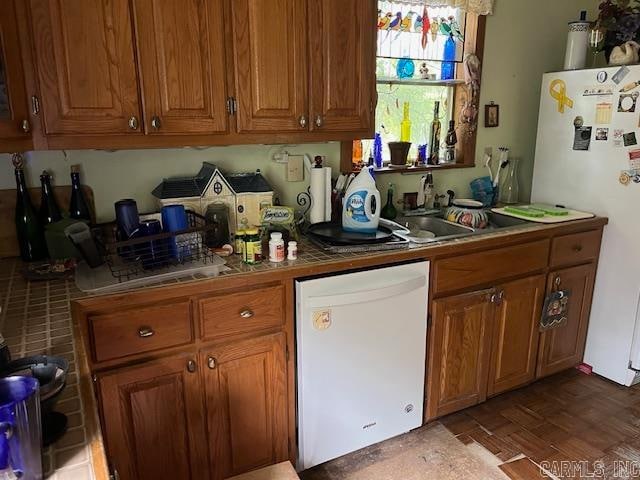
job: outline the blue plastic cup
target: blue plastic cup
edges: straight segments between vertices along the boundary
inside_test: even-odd
[[[181,231],[188,228],[188,224],[186,212],[183,205],[168,205],[161,208],[162,227],[165,232],[172,233]],[[190,254],[189,246],[177,236],[168,239],[168,248],[169,256],[174,259],[181,260]]]
[[[165,238],[142,243],[139,246],[139,252],[142,262],[143,268],[148,269],[161,266],[164,264],[167,258],[167,243]],[[160,220],[153,219],[151,220],[145,220],[141,221],[138,234],[141,237],[156,235],[163,233]]]
[[[132,199],[124,199],[116,202],[115,207],[116,221],[120,237],[119,240],[127,240],[132,237],[139,227],[139,216],[136,202]]]

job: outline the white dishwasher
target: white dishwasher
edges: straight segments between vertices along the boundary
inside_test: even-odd
[[[421,262],[296,282],[297,388],[299,443],[298,469],[303,470],[353,451],[419,427],[422,423],[425,370],[429,262]]]

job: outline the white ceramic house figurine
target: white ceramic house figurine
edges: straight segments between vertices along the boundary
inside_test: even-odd
[[[260,209],[273,204],[273,189],[259,172],[224,175],[214,164],[205,161],[197,175],[190,177],[175,177],[166,179],[153,190],[152,194],[159,200],[160,206],[176,204],[181,204],[203,216],[208,206],[213,203],[222,203],[229,206],[229,220],[231,232],[235,232],[237,228],[245,228],[251,226],[259,226],[261,220]]]
[[[640,44],[634,41],[629,41],[621,45],[614,47],[611,53],[609,61],[609,65],[624,65],[639,63],[639,56]]]

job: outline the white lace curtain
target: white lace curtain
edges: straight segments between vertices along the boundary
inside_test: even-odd
[[[458,8],[468,12],[480,15],[487,15],[492,14],[493,8],[493,0],[392,0],[398,3],[402,3],[420,6],[425,5],[435,7],[443,7],[445,6]]]

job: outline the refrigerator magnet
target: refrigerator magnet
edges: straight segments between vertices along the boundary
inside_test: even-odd
[[[592,127],[590,126],[584,126],[580,127],[576,127],[575,130],[574,137],[573,150],[580,151],[585,151],[589,150],[590,142],[591,141]]]
[[[620,129],[614,129],[613,132],[613,143],[614,147],[622,147],[623,145],[623,140],[624,130]]]
[[[618,70],[617,70],[615,74],[612,76],[612,80],[617,84],[618,84],[629,74],[630,70],[627,66],[623,66]]]
[[[596,128],[595,140],[598,141],[607,141],[608,139],[609,128]]]
[[[596,78],[599,83],[603,83],[607,81],[608,75],[606,71],[603,70],[598,72]]]
[[[596,105],[596,112],[595,116],[596,120],[595,123],[601,125],[606,124],[610,124],[611,122],[613,107],[612,103],[606,102],[601,102]]]
[[[604,86],[598,85],[600,86],[595,86],[586,88],[583,92],[583,96],[610,96],[614,94],[612,86]]]
[[[557,109],[559,113],[564,113],[565,109],[565,106],[569,108],[573,108],[573,100],[568,97],[566,90],[566,84],[563,80],[555,79],[550,84],[549,93],[553,99],[557,101]]]
[[[636,111],[636,106],[638,97],[640,96],[640,92],[634,92],[632,93],[621,93],[619,97],[618,108],[618,113],[632,113]]]
[[[633,146],[637,145],[637,141],[635,132],[628,132],[623,135],[623,140],[624,146],[628,147],[629,146]]]
[[[628,152],[629,158],[629,166],[631,170],[640,170],[640,149],[633,149]]]
[[[625,171],[622,171],[619,176],[619,183],[625,186],[629,185],[630,181],[631,181],[631,177],[629,173]]]

